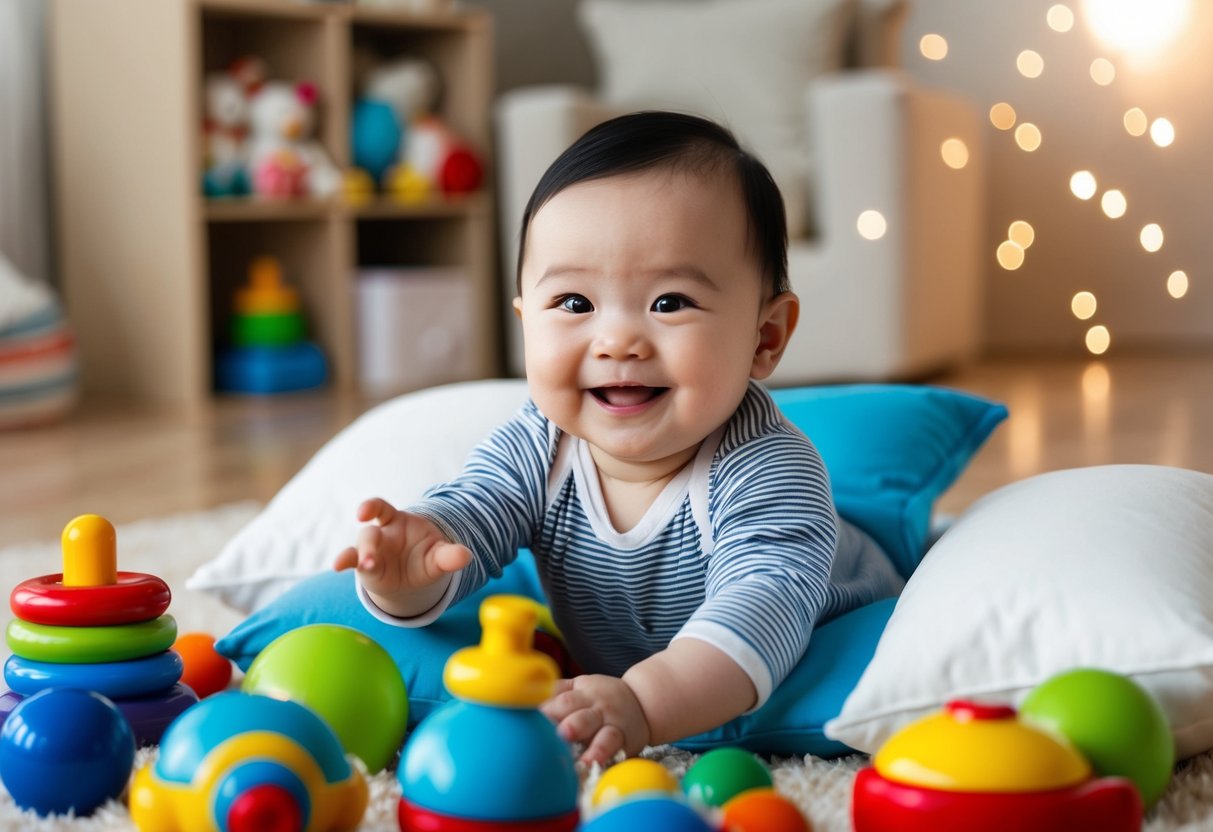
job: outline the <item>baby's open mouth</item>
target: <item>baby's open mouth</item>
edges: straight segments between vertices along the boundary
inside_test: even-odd
[[[625,407],[638,405],[646,403],[658,397],[668,391],[669,387],[653,387],[631,385],[627,386],[598,387],[589,390],[596,398],[605,403],[617,407]]]

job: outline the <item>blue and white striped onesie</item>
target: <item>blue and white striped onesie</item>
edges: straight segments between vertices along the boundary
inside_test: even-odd
[[[760,706],[804,654],[814,624],[900,590],[902,582],[878,544],[836,515],[824,464],[810,440],[786,421],[762,386],[753,382],[733,418],[704,441],[697,456],[666,486],[637,526],[621,534],[612,527],[587,444],[558,430],[531,401],[475,450],[458,478],[429,490],[423,503],[407,508],[434,521],[450,539],[468,546],[475,555],[432,611],[416,618],[397,619],[378,609],[360,587],[362,602],[382,621],[417,627],[435,619],[445,608],[499,576],[521,546],[532,548],[549,605],[574,657],[587,672],[618,676],[678,638],[697,638],[718,647],[738,663],[753,680]]]

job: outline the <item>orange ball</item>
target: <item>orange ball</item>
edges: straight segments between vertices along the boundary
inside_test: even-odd
[[[184,666],[181,682],[193,689],[200,699],[226,689],[232,678],[232,663],[225,657],[217,653],[214,648],[215,638],[205,633],[187,633],[179,636],[174,644],[172,649],[181,656]]]
[[[722,808],[723,828],[728,832],[810,832],[811,826],[795,805],[772,789],[759,788],[746,791],[726,802]]]

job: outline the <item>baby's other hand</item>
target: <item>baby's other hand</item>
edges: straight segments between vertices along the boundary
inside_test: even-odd
[[[357,509],[357,520],[367,524],[360,529],[355,546],[349,547],[338,554],[334,562],[335,570],[357,568],[363,586],[374,595],[387,596],[403,591],[421,589],[462,568],[470,562],[471,552],[464,546],[450,542],[436,525],[424,517],[398,510],[384,500],[376,498],[363,502]]]
[[[596,762],[605,767],[620,750],[630,757],[638,754],[648,743],[650,734],[649,725],[639,702],[629,686],[619,678],[603,675],[582,675],[570,680],[566,679],[558,681],[555,694],[541,706],[541,711],[556,725],[559,735],[568,742],[584,742],[587,746],[580,761],[588,764]]]

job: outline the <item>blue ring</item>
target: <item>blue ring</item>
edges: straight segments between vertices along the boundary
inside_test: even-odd
[[[179,654],[170,649],[144,658],[116,662],[98,663],[63,664],[31,660],[12,654],[5,663],[3,670],[4,680],[10,689],[24,696],[29,696],[52,686],[88,689],[110,698],[126,698],[146,696],[166,691],[178,682],[183,672],[183,662]]]
[[[294,798],[303,818],[303,828],[307,829],[311,819],[312,803],[309,790],[298,774],[282,762],[272,759],[250,759],[240,763],[225,773],[218,783],[212,784],[211,801],[212,821],[217,828],[226,832],[229,812],[233,803],[247,791],[257,786],[270,785],[281,787]]]

